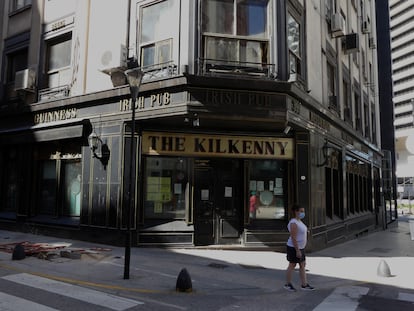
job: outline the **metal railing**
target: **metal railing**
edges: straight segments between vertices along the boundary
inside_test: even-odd
[[[65,86],[61,86],[52,88],[48,88],[40,90],[39,91],[38,96],[38,100],[39,102],[44,101],[48,101],[55,100],[70,96],[70,89],[69,85],[63,85]]]
[[[259,77],[271,79],[276,79],[277,76],[276,72],[276,68],[275,64],[261,63],[234,61],[211,59],[199,58],[199,73],[203,75],[210,75],[219,74],[230,75],[228,74],[237,75],[243,75],[253,77]]]

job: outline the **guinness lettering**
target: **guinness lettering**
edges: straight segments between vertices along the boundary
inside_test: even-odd
[[[65,109],[54,111],[35,114],[34,119],[34,123],[37,124],[59,121],[76,118],[77,114],[77,112],[76,108],[73,108],[69,109]]]
[[[257,158],[276,158],[293,159],[293,140],[289,138],[255,137],[241,136],[198,135],[190,134],[151,133],[147,132],[143,134],[143,153],[157,155],[178,155],[211,156]]]

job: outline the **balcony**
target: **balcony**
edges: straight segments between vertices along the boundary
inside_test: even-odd
[[[264,40],[257,40],[234,37],[223,37],[211,35],[203,35],[204,49],[204,57],[199,59],[199,72],[203,75],[235,75],[240,76],[242,75],[251,77],[268,78],[274,79],[276,75],[275,65],[268,62],[268,41]]]

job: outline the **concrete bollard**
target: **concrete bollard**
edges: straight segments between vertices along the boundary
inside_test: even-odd
[[[387,264],[385,260],[381,260],[381,261],[377,269],[377,275],[383,277],[389,277],[393,276],[391,274],[389,265]]]
[[[20,244],[18,244],[14,247],[12,255],[12,260],[20,260],[25,259],[26,256],[24,246]]]
[[[188,272],[184,267],[179,274],[177,279],[176,286],[176,291],[181,292],[192,292],[192,283],[191,278]]]

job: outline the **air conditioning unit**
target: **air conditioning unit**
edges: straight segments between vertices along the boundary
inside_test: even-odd
[[[345,53],[346,54],[348,54],[359,51],[359,37],[357,33],[350,33],[352,34],[347,34],[342,40],[342,46]]]
[[[362,24],[362,33],[367,34],[371,32],[371,26],[369,22],[367,21],[363,21]]]
[[[127,60],[128,52],[126,46],[120,45],[113,48],[106,50],[101,54],[99,70],[105,73],[109,74],[114,71],[127,70]]]
[[[31,69],[26,69],[22,70],[15,73],[14,89],[16,91],[34,91],[35,87],[36,75],[35,70]]]
[[[341,13],[336,13],[332,15],[331,22],[331,36],[333,37],[337,37],[344,36],[345,32],[345,20]]]
[[[375,49],[376,47],[376,41],[374,37],[369,37],[369,48],[371,49]]]

